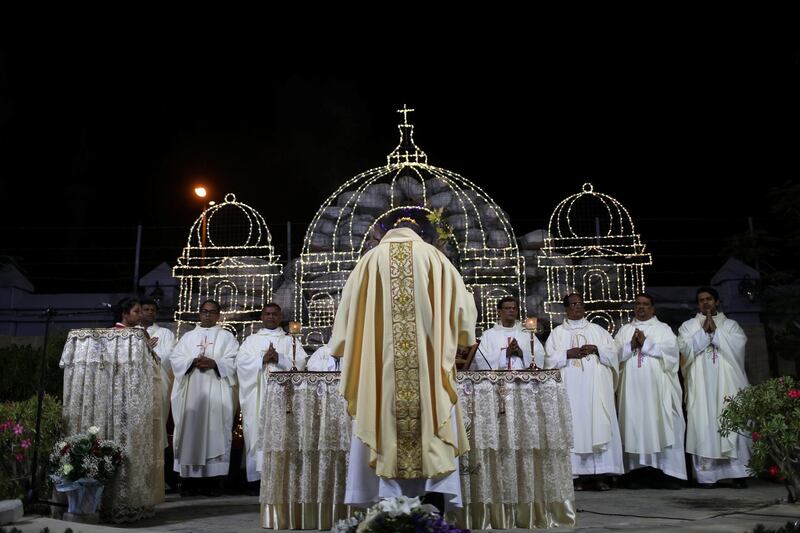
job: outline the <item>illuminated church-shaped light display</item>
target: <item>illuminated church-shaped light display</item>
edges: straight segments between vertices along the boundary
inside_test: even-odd
[[[263,218],[256,210],[245,204],[237,201],[235,195],[227,194],[224,202],[208,207],[192,225],[187,243],[172,273],[179,281],[179,295],[175,318],[177,325],[177,334],[181,335],[194,327],[198,319],[199,307],[204,300],[213,299],[221,304],[221,314],[219,324],[237,335],[240,341],[260,327],[260,312],[265,302],[271,301],[274,282],[281,274],[282,268],[273,249],[271,235]]]
[[[629,321],[636,293],[645,291],[644,267],[651,264],[651,255],[646,252],[628,211],[613,197],[594,191],[592,184],[585,183],[581,192],[570,196],[557,205],[550,218],[547,236],[537,264],[546,271],[547,291],[545,311],[552,322],[560,322],[564,315],[563,296],[573,292],[582,294],[585,302],[587,319],[613,331],[617,324]]]

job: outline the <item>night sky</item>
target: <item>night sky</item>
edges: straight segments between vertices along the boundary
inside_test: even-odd
[[[0,52],[0,193],[3,199],[0,255],[11,256],[41,292],[124,291],[131,286],[136,224],[143,224],[142,274],[162,261],[174,262],[201,207],[190,191],[201,180],[219,202],[228,191],[260,211],[274,233],[278,254],[286,256],[286,221],[293,223],[293,254],[297,256],[305,228],[322,202],[344,181],[365,170],[383,165],[397,142],[398,107],[411,106],[416,142],[428,154],[429,163],[458,173],[482,187],[508,214],[518,235],[543,227],[556,204],[588,181],[626,205],[655,260],[648,281],[658,285],[703,284],[724,260],[727,237],[746,230],[749,215],[762,230],[779,225],[766,200],[770,188],[798,177],[800,106],[800,49],[795,42],[722,43],[712,39],[688,41],[557,44],[543,49],[513,46],[478,55],[469,49],[447,48],[401,60],[376,60],[365,55],[327,51],[305,56],[249,48],[49,48],[45,51],[16,46]]]

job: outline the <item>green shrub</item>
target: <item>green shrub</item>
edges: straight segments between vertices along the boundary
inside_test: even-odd
[[[796,502],[800,491],[800,390],[796,381],[790,377],[781,377],[756,385],[752,385],[740,391],[732,398],[725,398],[726,406],[720,418],[720,435],[727,436],[731,431],[752,438],[752,452],[748,467],[755,474],[765,472],[774,478],[784,481],[788,490],[790,502]]]
[[[13,345],[0,349],[0,363],[4,367],[0,375],[0,401],[23,401],[38,391],[41,368],[42,348],[34,348],[29,345]],[[63,387],[63,372],[58,366],[65,342],[67,333],[57,331],[50,334],[48,341],[45,388],[46,393],[61,399]]]
[[[0,499],[23,498],[30,488],[32,463],[34,447],[37,406],[37,396],[34,395],[25,401],[9,401],[0,403]],[[50,452],[57,441],[63,437],[62,403],[50,395],[45,395],[39,436],[37,470],[36,480],[40,496],[49,494],[51,485],[48,474]]]

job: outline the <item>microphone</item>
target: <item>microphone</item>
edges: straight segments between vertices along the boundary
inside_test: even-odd
[[[114,306],[110,303],[106,302],[99,302],[97,307],[108,308],[106,309],[110,309]]]

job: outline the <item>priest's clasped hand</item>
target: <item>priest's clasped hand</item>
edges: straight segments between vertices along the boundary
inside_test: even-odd
[[[262,364],[265,365],[269,363],[273,363],[277,364],[279,360],[279,356],[272,343],[271,342],[262,359]]]
[[[587,357],[590,355],[599,353],[595,345],[587,344],[577,348],[578,347],[567,350],[567,359],[578,359]]]
[[[703,330],[707,332],[712,334],[715,333],[716,329],[716,325],[711,315],[707,314],[703,326]]]
[[[583,357],[588,357],[588,356],[593,354],[597,354],[598,352],[597,346],[589,344],[586,344],[580,348],[581,352],[583,355]]]
[[[194,359],[191,367],[196,368],[202,372],[209,370],[217,370],[217,365],[215,360],[204,356],[201,356]]]
[[[631,350],[642,349],[643,345],[646,338],[643,331],[639,330],[640,329],[635,329],[631,342]]]
[[[510,356],[523,357],[523,352],[516,339],[512,338],[509,343],[507,349],[507,355]]]

